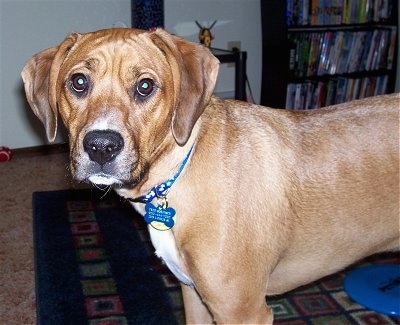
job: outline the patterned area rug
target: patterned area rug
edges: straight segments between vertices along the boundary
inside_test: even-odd
[[[285,294],[281,296],[267,299],[270,306],[274,309],[275,319],[275,324],[284,325],[353,325],[357,324],[364,325],[377,325],[400,324],[400,317],[391,317],[371,311],[351,300],[343,288],[343,282],[347,273],[357,267],[373,264],[381,264],[400,263],[400,257],[398,253],[392,253],[390,254],[382,254],[371,257],[346,270],[324,278],[318,281]]]
[[[36,276],[38,325],[69,324],[109,325],[132,324],[184,324],[183,306],[179,283],[155,255],[143,219],[128,205],[115,195],[110,193],[103,197],[104,193],[94,190],[67,190],[69,191],[37,192],[33,193]],[[267,302],[274,310],[275,324],[286,325],[328,325],[365,324],[369,325],[400,324],[400,318],[389,317],[368,310],[349,299],[343,288],[343,280],[346,273],[342,272],[278,297],[268,297]],[[399,253],[372,257],[362,263],[400,263]]]
[[[36,277],[37,314],[38,324],[43,325],[65,324],[78,325],[83,324],[98,325],[155,324],[177,324],[182,313],[183,305],[175,306],[166,289],[168,278],[164,278],[152,265],[150,257],[151,249],[145,245],[142,239],[142,231],[135,228],[134,220],[142,220],[132,208],[124,203],[115,195],[108,195],[103,198],[104,194],[93,190],[34,192],[33,197],[34,231]]]

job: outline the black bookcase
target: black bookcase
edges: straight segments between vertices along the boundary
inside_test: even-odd
[[[398,0],[367,0],[372,6],[376,5],[362,15],[354,11],[367,4],[366,0],[347,0],[332,2],[320,0],[261,0],[262,31],[262,68],[261,105],[279,108],[309,109],[374,95],[393,92],[396,80],[398,29]],[[339,7],[322,7],[328,3],[343,4]],[[383,11],[378,13],[378,3],[381,11],[382,3],[386,6]],[[351,58],[349,50],[353,50]]]

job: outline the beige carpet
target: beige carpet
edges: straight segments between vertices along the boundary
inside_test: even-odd
[[[16,151],[11,161],[7,162],[0,162],[0,324],[15,325],[31,325],[36,324],[33,245],[31,196],[33,191],[47,191],[72,188],[77,188],[77,184],[72,184],[68,179],[67,162],[68,158],[65,147],[59,146],[50,150],[30,151]]]

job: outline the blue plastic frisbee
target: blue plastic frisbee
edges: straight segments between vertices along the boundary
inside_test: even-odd
[[[376,312],[392,316],[400,316],[400,264],[383,264],[381,265],[372,265],[358,268],[350,272],[346,277],[344,283],[344,287],[348,295],[356,302]]]

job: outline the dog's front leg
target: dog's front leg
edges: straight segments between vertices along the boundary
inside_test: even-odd
[[[207,308],[203,303],[200,297],[195,289],[189,286],[182,284],[182,292],[184,304],[186,321],[186,324],[213,324],[212,317]]]
[[[253,297],[244,300],[237,296],[233,295],[228,292],[223,292],[215,293],[214,297],[218,296],[216,300],[211,304],[209,309],[202,300],[196,289],[188,286],[182,285],[182,290],[184,302],[186,322],[188,324],[262,324],[273,325],[273,314],[271,308],[266,305],[264,294],[260,295],[260,299]],[[209,310],[214,310],[213,313]],[[219,303],[215,301],[221,301]],[[255,294],[254,296],[259,296]]]

